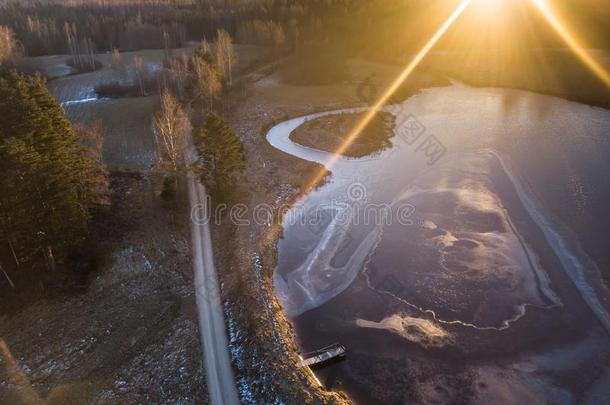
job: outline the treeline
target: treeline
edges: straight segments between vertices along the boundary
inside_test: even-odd
[[[198,40],[204,37],[212,38],[218,29],[224,29],[234,36],[239,27],[252,21],[277,19],[286,20],[300,8],[285,3],[262,0],[238,1],[200,1],[196,3],[128,2],[119,3],[91,2],[83,4],[71,5],[34,3],[30,5],[10,2],[0,7],[0,24],[11,28],[30,56],[65,53],[69,51],[69,35],[75,35],[79,41],[89,41],[97,52],[106,52],[114,49],[129,50],[164,47],[169,39],[171,48],[183,46],[188,40]]]
[[[44,79],[39,76],[29,76],[0,67],[0,173],[0,252],[11,252],[0,257],[6,269],[8,256],[17,268],[25,262],[46,262],[50,269],[55,268],[56,258],[63,259],[71,249],[79,246],[87,238],[89,222],[95,209],[105,205],[108,198],[108,177],[101,155],[102,137],[98,126],[75,129],[65,117],[62,109],[47,89]]]
[[[79,44],[89,43],[95,52],[106,52],[116,48],[128,50],[148,48],[162,48],[164,43],[164,33],[169,36],[173,46],[181,46],[186,41],[185,22],[186,17],[181,17],[182,12],[172,7],[159,5],[134,5],[126,4],[108,7],[98,6],[93,4],[72,7],[58,4],[36,5],[28,7],[17,4],[9,4],[0,10],[0,25],[6,25],[12,29],[23,46],[28,56],[69,53],[71,49],[71,42]]]
[[[240,42],[262,45],[288,44],[292,50],[300,45],[325,44],[329,47],[340,47],[353,53],[371,52],[378,53],[387,45],[397,45],[394,40],[399,40],[400,45],[410,45],[404,39],[404,33],[411,30],[413,42],[417,42],[416,29],[410,24],[431,10],[430,2],[423,0],[374,0],[365,2],[357,0],[229,0],[224,1],[204,0],[190,3],[146,2],[133,1],[109,3],[91,1],[70,5],[36,3],[26,6],[19,3],[9,3],[0,9],[0,24],[10,27],[29,55],[69,53],[71,35],[77,44],[89,43],[97,52],[151,48],[163,48],[169,40],[171,47],[180,47],[187,41],[213,37],[218,29],[223,29]]]
[[[299,2],[303,10],[297,21],[297,27],[302,44],[312,43],[325,43],[332,49],[340,49],[350,55],[390,62],[401,63],[410,58],[413,52],[418,51],[462,1],[456,0],[305,0]],[[459,50],[466,51],[491,47],[495,49],[518,48],[532,49],[565,47],[565,45],[531,1],[505,1],[501,2],[488,2],[501,4],[503,8],[482,10],[486,2],[473,2],[453,25],[436,46],[435,50]],[[552,4],[572,30],[589,48],[610,49],[610,8],[605,0],[553,0]]]
[[[430,0],[205,0],[191,2],[103,1],[82,1],[71,5],[37,2],[25,5],[20,2],[9,2],[0,8],[0,24],[10,27],[29,55],[68,53],[69,49],[68,31],[80,42],[87,41],[98,52],[164,47],[168,40],[173,48],[184,45],[186,41],[213,37],[217,29],[223,29],[240,42],[265,45],[283,43],[295,48],[300,45],[321,44],[355,55],[398,62],[419,47],[457,6],[458,1]],[[508,40],[515,45],[537,47],[554,47],[563,45],[554,32],[529,2],[505,2],[509,7],[502,9],[502,19],[492,15],[480,16],[473,5],[466,11],[438,46],[454,49],[472,47],[471,32],[473,27],[487,26],[486,39]],[[598,0],[555,0],[552,5],[570,17],[569,24],[590,47],[610,49],[610,27],[607,23],[610,13],[605,2]]]

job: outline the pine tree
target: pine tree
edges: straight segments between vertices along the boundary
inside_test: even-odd
[[[66,248],[73,246],[85,237],[91,208],[98,202],[99,178],[91,175],[97,171],[96,165],[80,142],[79,138],[57,102],[50,94],[41,76],[30,77],[13,71],[1,71],[0,76],[0,174],[0,240],[10,244],[24,258],[40,253],[49,261],[49,265],[53,268],[55,252],[63,253]]]
[[[195,142],[200,158],[202,171],[201,180],[210,192],[215,202],[229,202],[234,196],[233,191],[237,173],[243,171],[245,167],[245,158],[242,144],[240,139],[222,117],[212,112],[208,114],[204,124],[196,134]]]

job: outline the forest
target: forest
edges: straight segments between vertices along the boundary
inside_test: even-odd
[[[70,52],[69,36],[75,36],[79,43],[86,43],[97,52],[183,46],[187,41],[213,37],[217,29],[223,28],[240,43],[272,44],[285,42],[293,47],[299,44],[321,44],[353,55],[360,54],[380,59],[396,61],[419,46],[429,33],[454,6],[455,1],[441,2],[386,0],[363,1],[351,0],[250,0],[234,1],[204,0],[191,2],[111,1],[96,0],[64,3],[19,2],[9,1],[0,6],[0,24],[12,29],[27,55],[32,56]],[[605,22],[609,14],[600,0],[581,0],[577,2],[564,0],[555,2],[568,12],[576,10],[571,22],[576,29],[587,25],[586,43],[591,47],[605,49],[610,46],[610,29]],[[509,29],[526,36],[535,36],[540,46],[555,47],[559,45],[558,39],[540,21],[540,16],[530,15],[525,19],[521,18],[528,10],[525,2],[517,1],[507,13],[511,17],[505,25],[494,30],[499,37]],[[455,25],[439,47],[472,47],[471,41],[457,40],[461,31],[477,16],[466,14],[461,22]],[[423,19],[431,7],[435,8],[439,20]],[[523,25],[523,30],[512,29],[508,26]]]
[[[63,259],[74,248],[79,247],[88,234],[89,223],[95,210],[107,204],[108,192],[108,176],[101,157],[101,133],[94,128],[75,128],[65,117],[61,108],[48,91],[44,79],[39,76],[27,76],[12,70],[3,69],[0,65],[0,169],[2,173],[0,180],[0,236],[4,247],[10,248],[10,256],[17,265],[23,262],[40,262],[43,257],[48,269],[55,269],[56,258]]]

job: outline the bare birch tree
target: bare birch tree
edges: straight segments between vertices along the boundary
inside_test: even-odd
[[[219,79],[219,75],[212,65],[203,59],[198,57],[192,59],[193,69],[193,89],[195,98],[199,98],[208,103],[208,107],[211,112],[214,100],[218,95],[222,89],[222,85]]]
[[[13,32],[9,27],[4,26],[0,26],[0,65],[7,61],[12,59],[16,55],[18,47],[18,43],[15,39]]]
[[[158,163],[161,168],[175,175],[177,173],[184,168],[185,163],[184,159],[184,155],[188,142],[188,137],[191,127],[186,113],[178,101],[166,90],[161,96],[161,110],[154,117],[154,123],[157,136]]]
[[[145,82],[147,74],[147,68],[142,57],[138,56],[134,56],[133,60],[134,70],[137,82],[142,96],[147,96],[146,88],[146,84]]]
[[[188,56],[185,52],[182,52],[180,57],[175,58],[171,58],[169,62],[169,66],[171,71],[171,79],[173,83],[175,90],[177,91],[180,98],[184,97],[184,90],[186,86],[186,82],[188,75],[190,60]]]
[[[79,42],[77,38],[76,32],[76,28],[75,24],[70,24],[69,22],[65,22],[64,27],[64,32],[66,36],[68,47],[73,59],[75,65],[81,65],[80,55]]]
[[[218,69],[220,75],[228,80],[230,86],[232,83],[232,71],[233,67],[237,61],[237,57],[234,50],[232,38],[225,30],[219,29],[217,33],[215,52],[215,59]]]

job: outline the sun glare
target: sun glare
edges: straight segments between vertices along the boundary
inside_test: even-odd
[[[376,102],[357,125],[350,132],[344,141],[325,165],[328,170],[332,168],[337,160],[354,141],[375,116],[375,115],[405,81],[439,40],[465,10],[469,7],[489,16],[501,17],[502,9],[506,4],[507,0],[463,0],[433,35],[419,52],[415,56],[402,72]],[[548,5],[545,0],[530,0],[542,13],[548,22],[570,48],[606,85],[610,87],[610,74],[598,63],[592,58],[578,41],[559,20],[554,12]],[[320,170],[309,185],[313,187],[325,176],[325,170]]]
[[[483,14],[492,15],[500,12],[505,4],[507,0],[473,0],[471,7],[475,8]]]
[[[506,4],[508,0],[463,0],[433,35],[419,52],[415,56],[402,72],[376,102],[357,125],[350,132],[344,141],[325,165],[328,170],[332,168],[338,159],[353,142],[370,122],[375,115],[405,81],[439,40],[465,10],[468,6],[486,16],[498,18],[502,17],[502,9]],[[582,61],[588,67],[610,88],[610,74],[598,63],[591,57],[575,37],[559,20],[555,13],[548,5],[545,0],[530,0],[542,13],[548,22],[570,48]],[[325,176],[325,170],[320,170],[309,185],[313,187]]]
[[[551,26],[568,46],[579,58],[587,67],[605,83],[607,87],[610,87],[610,73],[594,59],[581,44],[574,34],[570,32],[566,26],[559,19],[556,12],[551,8],[547,1],[543,0],[530,0],[540,11],[547,21]]]
[[[325,165],[326,169],[330,170],[335,164],[338,159],[347,149],[367,126],[384,105],[406,80],[429,52],[456,20],[468,6],[472,0],[463,0],[432,36],[419,52],[415,56],[398,77],[392,83],[366,114],[363,118],[350,132],[346,138],[333,155]],[[325,176],[326,172],[323,168],[315,176],[310,183],[308,187],[314,187]]]

